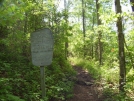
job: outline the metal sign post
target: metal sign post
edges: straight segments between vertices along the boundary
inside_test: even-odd
[[[38,66],[40,66],[41,79],[41,83],[42,97],[44,99],[46,94],[45,79],[45,73],[44,68],[45,70],[44,66],[50,65],[52,61],[53,53],[53,38],[51,30],[47,28],[45,28],[40,30],[39,30],[32,33],[31,34],[31,45],[32,61],[33,65]]]
[[[40,66],[41,79],[41,86],[42,94],[42,98],[44,98],[46,94],[45,79],[45,72],[44,68],[45,70],[44,66]]]

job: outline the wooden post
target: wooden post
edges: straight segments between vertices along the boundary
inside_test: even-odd
[[[41,87],[42,95],[42,99],[44,99],[46,94],[45,88],[46,90],[45,85],[45,73],[44,66],[40,66],[41,79]]]

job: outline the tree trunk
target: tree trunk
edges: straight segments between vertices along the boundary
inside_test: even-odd
[[[99,61],[100,66],[102,63],[102,44],[101,39],[102,35],[101,31],[98,31],[98,35],[99,33],[98,38],[98,49]],[[100,15],[99,14],[100,4],[97,2],[100,0],[96,0],[96,4],[97,16],[97,22],[98,26],[101,25],[101,20],[99,19]]]
[[[65,14],[65,20],[67,25],[68,23],[67,18],[68,20],[67,9],[67,5],[66,0],[64,0],[64,4]],[[68,37],[65,43],[65,57],[67,60],[68,55]],[[65,36],[67,33],[67,27],[65,30]]]
[[[85,35],[86,37],[85,33],[86,29],[85,31],[85,8],[84,3],[85,5],[84,0],[82,0],[82,17],[83,29],[83,35],[84,47],[83,46],[84,50],[84,59],[86,54],[85,47]]]
[[[28,33],[27,32],[28,19],[27,16],[28,16],[27,12],[25,12],[25,16],[24,25],[24,34]]]
[[[94,35],[91,35],[91,42],[92,40],[91,49],[91,56],[93,60],[94,57],[94,42],[93,44],[94,39]],[[94,13],[93,15],[93,20],[92,18],[93,22],[92,29],[94,33],[94,22],[95,24]]]
[[[134,13],[134,0],[130,0],[131,5],[132,4],[131,8],[132,6],[132,10]]]
[[[126,74],[125,59],[124,44],[124,36],[122,26],[122,19],[120,15],[117,20],[117,24],[118,34],[118,41],[119,55],[119,65],[120,71],[119,84],[119,88],[120,92],[125,92],[124,86],[126,82]],[[118,14],[122,13],[121,9],[120,0],[115,0],[115,6],[117,15]]]

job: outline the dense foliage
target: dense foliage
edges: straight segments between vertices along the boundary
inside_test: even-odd
[[[117,15],[114,8],[113,10],[114,4],[112,0],[97,0],[93,2],[85,0],[85,6],[86,4],[85,11],[85,25],[86,31],[85,44],[83,40],[83,34],[81,30],[78,30],[78,26],[80,28],[82,27],[82,23],[75,24],[73,30],[74,34],[72,38],[72,39],[76,39],[70,43],[70,47],[69,48],[72,52],[72,56],[73,56],[81,59],[72,58],[71,59],[74,63],[75,64],[82,66],[89,70],[89,72],[97,78],[97,82],[99,81],[102,87],[105,98],[106,96],[106,101],[116,101],[120,100],[125,101],[129,101],[133,100],[133,94],[134,96],[133,87],[134,81],[133,74],[134,76],[133,59],[133,55],[134,57],[133,51],[134,47],[133,46],[133,16],[131,10],[127,8],[129,8],[129,2],[124,0],[121,2],[122,8],[122,13]],[[120,77],[119,72],[120,74],[119,63],[119,58],[120,60],[119,54],[118,33],[116,24],[117,20],[120,16],[122,19],[123,26],[122,26],[124,37],[123,41],[121,39],[122,43],[124,41],[125,56],[126,72],[126,80],[124,88],[125,90],[125,95],[124,93],[119,91],[119,81]],[[99,15],[99,20],[101,20],[101,22],[98,26],[97,19],[98,14],[94,12],[98,8],[92,5],[96,5],[99,4],[99,11],[98,9]],[[86,55],[85,58],[83,52],[86,51]],[[100,53],[101,55],[101,61],[102,63],[100,65]],[[80,2],[76,2],[80,4],[82,3]],[[77,4],[75,7],[77,8]],[[78,10],[75,12],[79,12]],[[83,56],[84,60],[80,58],[83,58]]]
[[[0,101],[42,101],[41,97],[40,82],[40,71],[39,67],[32,65],[31,61],[30,38],[30,33],[34,32],[35,30],[47,27],[52,30],[54,38],[54,46],[53,61],[51,65],[45,67],[46,93],[46,97],[43,101],[51,101],[66,100],[72,96],[72,89],[74,81],[72,79],[75,73],[70,63],[82,66],[90,72],[96,80],[96,84],[102,87],[102,93],[101,97],[105,97],[106,101],[129,101],[133,100],[134,92],[134,44],[133,46],[134,40],[134,32],[133,23],[134,17],[132,12],[122,9],[122,14],[116,14],[113,8],[113,0],[64,0],[64,7],[63,9],[60,9],[60,2],[63,2],[63,0],[0,0]],[[118,37],[116,22],[119,17],[122,17],[124,40],[125,57],[126,69],[126,82],[124,87],[125,89],[125,95],[119,92],[119,74],[120,70],[119,69],[118,40],[117,35]],[[129,4],[126,0],[122,0],[121,5],[127,8]],[[83,29],[85,30],[83,33]]]
[[[40,80],[40,71],[39,67],[35,66],[33,66],[31,62],[30,39],[30,33],[31,33],[37,29],[43,28],[45,27],[49,28],[53,31],[54,39],[54,53],[52,65],[45,67],[46,93],[47,91],[45,99],[46,100],[53,100],[55,101],[59,99],[63,100],[68,98],[72,96],[72,92],[73,82],[71,78],[75,73],[72,68],[68,61],[65,57],[65,49],[64,44],[67,36],[69,35],[69,25],[64,23],[65,21],[63,18],[65,13],[64,12],[58,12],[57,9],[56,5],[52,2],[48,1],[48,2],[37,1],[29,0],[30,1],[24,0],[18,0],[20,1],[13,0],[11,1],[7,0],[3,0],[5,1],[1,1],[0,10],[1,15],[0,16],[0,52],[0,100],[3,101],[40,101],[41,99]],[[64,33],[65,30],[68,30],[67,34]]]

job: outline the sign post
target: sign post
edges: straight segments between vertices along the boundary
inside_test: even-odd
[[[53,53],[53,38],[51,30],[47,28],[43,28],[45,29],[38,30],[32,33],[31,34],[31,47],[32,61],[33,65],[38,66],[40,67],[41,79],[41,84],[42,96],[43,100],[46,94],[45,79],[45,75],[44,66],[50,65],[52,61]]]
[[[42,98],[44,98],[46,94],[45,79],[45,73],[44,66],[40,66],[41,79],[41,86],[42,94]]]

